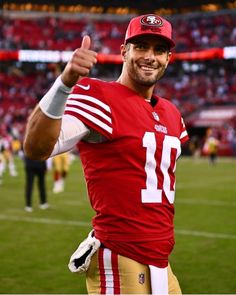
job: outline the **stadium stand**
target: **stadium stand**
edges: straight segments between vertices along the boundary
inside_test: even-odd
[[[80,45],[83,36],[88,33],[93,39],[93,48],[98,52],[108,54],[119,54],[118,50],[123,38],[128,21],[128,16],[119,21],[101,18],[92,19],[71,18],[46,16],[42,17],[40,13],[35,17],[29,17],[29,14],[23,14],[13,17],[9,14],[1,14],[0,21],[1,30],[0,35],[0,50],[32,49],[51,50],[73,50]],[[196,111],[216,105],[220,106],[236,104],[236,78],[235,73],[236,63],[235,59],[226,60],[218,59],[203,61],[177,61],[171,64],[164,79],[158,82],[157,91],[159,95],[171,100],[178,106],[189,125],[190,135],[195,132],[200,132],[202,137],[207,124],[195,127],[187,116]],[[0,114],[3,123],[9,130],[15,125],[22,141],[25,121],[28,114],[49,87],[63,67],[63,64],[18,62],[3,61],[0,73]],[[211,48],[221,48],[225,46],[236,46],[236,10],[227,10],[214,13],[201,14],[197,13],[186,14],[184,18],[180,15],[174,15],[170,17],[175,33],[174,37],[177,41],[177,45],[174,49],[176,53],[196,51]],[[95,77],[110,79],[116,79],[120,70],[120,65],[111,64],[103,65],[98,64],[91,74]],[[231,142],[222,154],[233,154],[232,148],[236,135],[232,131],[235,126],[235,118],[231,117],[227,122],[223,121],[215,127],[222,129],[222,125],[226,130],[224,134],[225,142]]]
[[[65,19],[56,17],[43,17],[31,19],[23,15],[23,19],[15,18],[2,15],[0,18],[0,23],[2,30],[0,41],[0,48],[11,49],[30,49],[65,50],[72,50],[80,45],[81,40],[84,34],[90,34],[94,42],[93,47],[100,52],[113,53],[119,53],[119,45],[123,42],[123,38],[128,22],[128,16],[125,22],[114,22],[114,20],[98,20]],[[174,30],[174,39],[178,40],[175,51],[180,52],[201,50],[199,49],[229,46],[236,46],[236,15],[235,11],[230,11],[222,13],[192,14],[185,17],[177,16],[172,16],[170,19],[174,28],[179,28]]]

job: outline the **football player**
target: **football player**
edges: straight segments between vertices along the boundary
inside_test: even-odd
[[[52,162],[53,178],[54,182],[53,189],[53,193],[59,193],[64,191],[65,181],[66,178],[68,174],[69,168],[70,157],[69,153],[63,153],[57,155],[52,158]]]
[[[97,61],[97,53],[90,49],[91,41],[89,36],[84,37],[80,48],[76,49],[61,75],[57,79],[52,87],[45,95],[29,118],[24,145],[25,152],[30,158],[44,159],[69,150],[78,145],[91,204],[96,213],[92,221],[93,227],[93,237],[85,254],[89,253],[96,241],[100,242],[99,246],[92,257],[90,264],[86,268],[88,294],[176,294],[181,293],[178,281],[172,272],[168,260],[174,246],[174,232],[173,228],[176,162],[181,152],[181,146],[188,138],[184,123],[180,113],[172,103],[153,93],[158,80],[163,76],[171,57],[171,50],[174,46],[171,24],[165,19],[157,15],[149,14],[133,18],[128,26],[124,42],[121,46],[121,55],[124,63],[121,74],[117,81],[108,82],[86,77]]]

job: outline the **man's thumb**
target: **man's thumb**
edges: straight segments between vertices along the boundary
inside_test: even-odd
[[[89,49],[91,45],[91,40],[89,36],[87,35],[85,35],[82,40],[81,48],[85,49]]]

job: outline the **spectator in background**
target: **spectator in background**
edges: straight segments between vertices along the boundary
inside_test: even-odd
[[[197,136],[192,136],[190,141],[189,144],[189,148],[193,158],[196,160],[199,159],[200,155],[201,155],[201,151],[200,138]]]
[[[204,149],[204,152],[208,155],[209,159],[209,163],[214,165],[216,163],[218,150],[219,142],[218,138],[214,135],[213,130],[210,128],[208,128],[206,134],[206,138],[203,149]]]
[[[26,212],[33,212],[32,204],[32,200],[34,181],[36,177],[37,179],[38,193],[39,193],[40,203],[39,208],[44,210],[49,208],[49,204],[47,202],[46,181],[46,176],[47,168],[46,161],[36,160],[32,160],[30,159],[26,156],[24,156],[25,168],[25,178],[26,176],[25,184],[25,200],[26,204],[25,209]]]
[[[4,169],[4,163],[3,148],[3,142],[0,134],[0,185],[2,184],[2,180]]]
[[[56,155],[56,156],[52,158],[52,167],[54,183],[53,189],[53,193],[59,193],[64,191],[65,180],[67,176],[69,168],[69,164],[70,159],[69,157],[69,153],[64,153],[62,154]]]
[[[12,149],[12,145],[13,137],[8,133],[6,128],[3,126],[1,126],[1,130],[0,134],[2,135],[1,142],[1,149],[3,157],[3,173],[8,168],[10,176],[14,177],[18,175],[16,169],[14,158],[13,150]]]

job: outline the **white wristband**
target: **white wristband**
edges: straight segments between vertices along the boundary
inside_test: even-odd
[[[66,103],[68,96],[70,93],[72,88],[68,87],[62,82],[61,77],[60,75],[55,81],[51,88],[49,90],[43,97],[40,101],[39,105],[43,113],[49,117],[53,119],[61,119],[63,115],[65,109]]]

